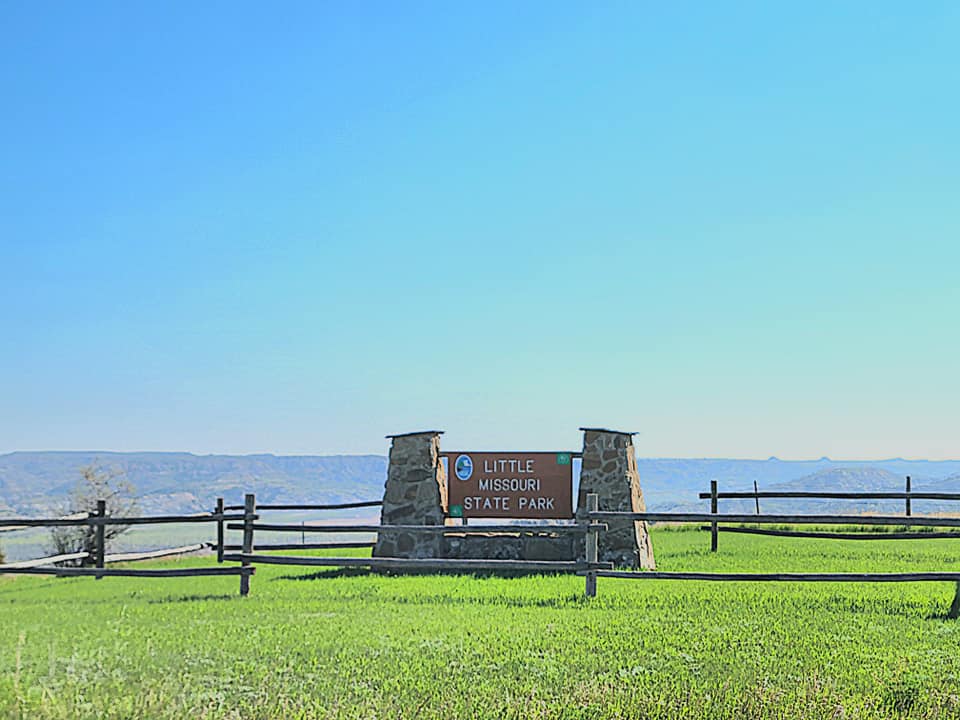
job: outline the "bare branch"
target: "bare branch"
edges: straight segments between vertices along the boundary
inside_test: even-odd
[[[61,509],[66,514],[81,512],[95,513],[98,500],[105,500],[107,515],[117,517],[134,517],[140,515],[139,504],[134,495],[134,489],[121,469],[106,469],[95,462],[80,468],[80,478],[70,495],[69,504]],[[95,556],[95,531],[92,525],[50,528],[52,548],[56,554],[65,554],[88,552],[91,558]],[[127,531],[130,527],[110,525],[105,528],[104,537],[109,542]]]

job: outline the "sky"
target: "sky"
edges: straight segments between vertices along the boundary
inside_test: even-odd
[[[581,425],[636,431],[637,452],[647,457],[958,458],[960,259],[960,93],[960,7],[955,3],[368,2],[42,3],[0,3],[0,450],[172,450],[202,453],[385,453],[387,434],[437,427],[448,449],[579,449]]]

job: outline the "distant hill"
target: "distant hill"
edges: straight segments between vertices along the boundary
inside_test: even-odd
[[[75,484],[82,466],[94,463],[123,472],[137,490],[144,513],[193,512],[212,509],[217,497],[222,496],[230,503],[241,502],[243,492],[255,492],[260,503],[346,502],[381,498],[386,470],[386,458],[381,456],[353,456],[195,455],[187,453],[32,452],[17,452],[0,456],[0,514],[38,515],[57,508]]]
[[[766,485],[757,483],[760,491],[854,492],[901,492],[905,490],[905,477],[883,468],[867,466],[863,467],[841,467],[824,470],[789,481]],[[773,499],[761,498],[759,502],[762,513],[826,514],[903,514],[905,510],[904,500],[805,499],[801,498]],[[943,479],[920,478],[912,482],[912,490],[917,491],[960,492],[960,475],[953,475]],[[916,514],[933,513],[948,513],[960,515],[960,502],[912,500],[912,512]],[[754,513],[756,509],[755,500],[721,499],[718,510],[723,513]],[[696,503],[682,503],[674,508],[691,511],[697,508],[706,509],[707,500]],[[748,491],[753,490],[751,482],[750,488],[739,488]],[[720,487],[721,492],[732,488]]]
[[[784,483],[778,483],[770,487],[771,490],[791,490],[851,492],[871,490],[882,491],[896,491],[905,489],[905,477],[893,473],[883,468],[871,467],[842,467],[825,470]]]
[[[145,513],[192,512],[210,509],[219,495],[231,502],[241,502],[243,492],[255,492],[260,503],[313,503],[380,499],[386,475],[387,458],[379,455],[337,456],[209,455],[169,452],[120,453],[51,451],[47,452],[16,452],[0,456],[0,515],[37,516],[58,508],[76,482],[80,467],[94,462],[123,471],[137,489]],[[640,458],[638,462],[645,499],[650,510],[705,508],[705,502],[697,500],[697,493],[708,490],[710,480],[717,479],[721,490],[752,490],[755,480],[761,489],[902,489],[904,475],[912,475],[915,489],[960,489],[960,461],[889,460],[881,461],[836,461],[826,458],[810,461],[765,460]],[[819,511],[832,512],[842,508],[856,512],[856,505],[817,504]],[[772,501],[762,504],[764,511],[782,507]],[[794,503],[781,506],[786,510],[800,510],[803,506]],[[916,505],[918,512],[927,511],[927,505]]]
[[[851,492],[892,492],[905,490],[905,478],[882,468],[870,467],[834,468],[825,470],[790,481],[763,487],[766,491]],[[761,499],[760,504],[762,512],[809,514],[882,513],[896,514],[904,511],[904,501],[875,501],[800,499]],[[721,500],[720,512],[755,512],[755,501]]]
[[[638,464],[645,498],[649,509],[684,511],[708,508],[707,501],[697,500],[698,493],[709,491],[710,480],[717,480],[720,491],[750,491],[755,480],[760,490],[876,490],[903,491],[906,475],[912,476],[914,489],[960,491],[960,461],[938,461],[893,459],[876,461],[836,461],[825,457],[815,461],[792,461],[773,458],[765,460],[693,459],[639,459]],[[823,513],[872,511],[866,506],[852,501],[832,501],[768,500],[761,503],[761,510],[773,512],[814,512]],[[754,512],[754,501],[723,501],[720,508],[723,512]],[[960,503],[938,505],[935,511],[929,502],[918,502],[913,504],[917,512],[950,511],[960,512]],[[877,506],[885,511],[903,508],[902,502]]]
[[[960,487],[960,474],[952,475],[941,480],[935,480],[926,482],[922,484],[923,489],[933,492],[944,492],[952,490],[954,488]]]

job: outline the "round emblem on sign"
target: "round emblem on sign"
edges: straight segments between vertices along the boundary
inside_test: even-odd
[[[473,462],[469,455],[460,455],[456,458],[455,465],[455,473],[458,479],[462,481],[466,481],[469,480],[473,472]]]

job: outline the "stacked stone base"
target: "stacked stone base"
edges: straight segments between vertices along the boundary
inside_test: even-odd
[[[545,533],[532,534],[504,533],[463,534],[453,533],[442,535],[425,532],[380,530],[377,547],[378,557],[469,559],[555,561],[574,561],[583,555],[583,540],[575,534]]]
[[[436,558],[445,558],[443,538],[438,534],[413,531],[398,531],[380,530],[377,535],[377,539],[373,553],[374,557],[415,559]]]
[[[577,559],[577,547],[573,534],[551,534],[524,535],[492,533],[479,535],[445,535],[443,545],[444,557],[462,559],[526,560],[545,561],[571,561]]]

